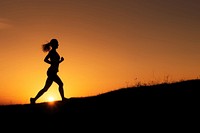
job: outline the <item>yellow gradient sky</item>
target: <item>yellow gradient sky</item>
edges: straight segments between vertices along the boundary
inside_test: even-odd
[[[200,76],[200,0],[2,0],[0,3],[0,66],[0,79],[1,83],[0,90],[0,104],[22,104],[29,103],[29,98],[35,96],[38,91],[43,88],[46,78],[46,71],[49,66],[43,60],[47,53],[42,52],[41,45],[53,38],[58,38],[60,45],[58,49],[59,54],[66,59],[60,66],[60,70],[59,75],[62,79],[64,83],[65,97],[81,97],[95,95],[124,87],[131,86],[139,82],[144,82],[148,83],[152,81],[161,82],[164,80],[172,81],[197,78]],[[48,97],[52,96],[56,100],[60,100],[57,84],[54,83],[50,88],[37,102],[47,101]]]

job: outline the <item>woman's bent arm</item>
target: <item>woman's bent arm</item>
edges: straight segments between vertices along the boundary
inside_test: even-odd
[[[49,59],[49,54],[44,58],[44,62],[49,63],[47,64],[51,64],[51,61]]]

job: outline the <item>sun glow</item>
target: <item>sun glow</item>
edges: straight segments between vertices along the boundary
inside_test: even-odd
[[[50,96],[49,98],[48,96],[48,101],[51,102],[53,102],[55,100],[54,97]]]

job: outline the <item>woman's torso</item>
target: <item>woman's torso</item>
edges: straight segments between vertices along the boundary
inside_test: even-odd
[[[48,53],[50,54],[50,58],[51,64],[48,70],[49,71],[55,73],[53,72],[57,73],[59,70],[58,71],[59,67],[60,55],[54,50],[52,50]]]

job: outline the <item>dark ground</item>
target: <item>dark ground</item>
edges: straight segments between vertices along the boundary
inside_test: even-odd
[[[97,132],[103,131],[107,132],[114,131],[118,131],[129,132],[138,131],[142,132],[147,130],[148,132],[153,131],[163,132],[164,131],[170,132],[191,131],[199,131],[199,113],[200,109],[199,108],[200,80],[196,79],[194,80],[190,80],[171,83],[166,83],[154,85],[123,88],[96,96],[76,98],[71,98],[66,102],[57,101],[51,105],[46,102],[33,105],[28,104],[18,105],[10,105],[0,106],[0,111],[1,127],[8,131],[31,131],[29,132],[45,130],[46,131],[60,131],[64,132],[71,131],[90,131]]]

